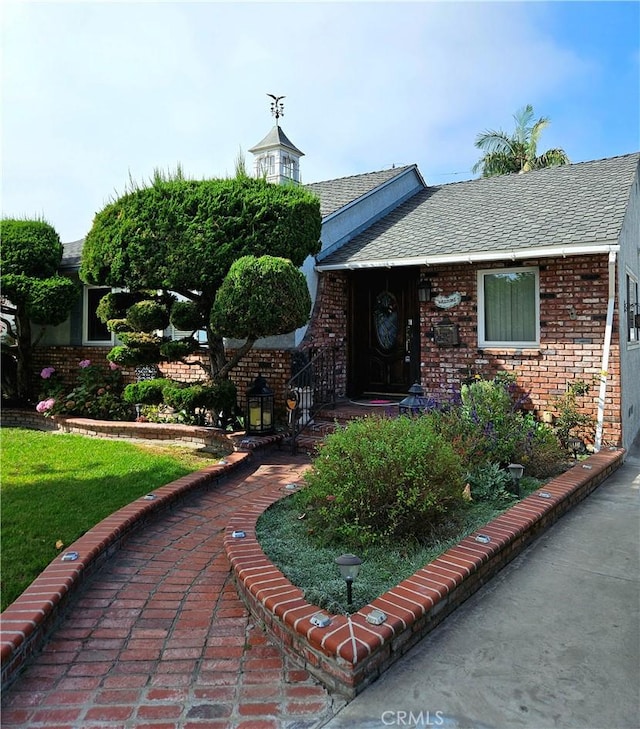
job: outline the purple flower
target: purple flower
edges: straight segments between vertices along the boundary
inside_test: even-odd
[[[52,409],[55,404],[55,398],[49,398],[39,402],[36,406],[36,410],[40,413],[44,413]]]
[[[52,376],[55,371],[55,368],[51,366],[50,366],[43,368],[40,374],[41,378],[44,379],[48,379]]]
[[[82,368],[86,368],[90,366],[91,364],[91,360],[87,359],[86,359],[79,362],[79,367]]]
[[[122,368],[117,364],[113,362],[109,362],[109,366],[110,370],[114,371],[119,370]]]

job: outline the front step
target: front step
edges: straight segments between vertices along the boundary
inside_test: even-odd
[[[297,449],[307,453],[312,456],[316,455],[326,436],[332,433],[339,427],[343,427],[353,420],[373,416],[387,416],[397,414],[397,406],[383,407],[370,407],[348,401],[339,401],[335,406],[327,406],[314,415],[313,422],[307,425],[297,440]]]

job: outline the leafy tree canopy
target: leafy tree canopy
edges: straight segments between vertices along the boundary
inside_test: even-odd
[[[483,177],[525,172],[569,163],[569,158],[563,149],[550,149],[539,155],[537,149],[542,131],[549,125],[550,121],[547,117],[541,117],[534,122],[533,106],[528,104],[513,115],[516,125],[514,132],[510,135],[501,130],[488,130],[477,135],[475,146],[485,153],[472,169],[474,175],[480,172]]]
[[[211,326],[214,331],[224,336],[252,340],[267,336],[288,333],[305,324],[309,316],[311,301],[304,274],[287,259],[270,256],[246,256],[234,262],[217,295],[211,316]]]
[[[197,181],[185,179],[179,171],[172,179],[157,172],[149,187],[135,186],[97,214],[85,241],[80,276],[85,283],[128,288],[128,298],[113,294],[99,310],[124,344],[112,352],[116,362],[150,362],[155,355],[159,359],[182,359],[194,350],[195,339],[167,342],[150,333],[143,341],[135,333],[141,331],[141,320],[151,321],[152,307],[148,291],[160,292],[156,298],[163,301],[172,324],[179,329],[206,330],[209,358],[207,373],[210,379],[222,379],[257,338],[301,327],[308,318],[310,305],[305,283],[306,299],[300,288],[301,277],[292,275],[289,265],[295,270],[320,248],[321,215],[318,199],[302,187],[274,185],[239,173],[235,178]],[[272,286],[274,280],[292,287],[290,296],[274,297],[270,288],[269,311],[258,317],[258,293]],[[247,341],[231,362],[226,361],[222,336],[246,337]],[[280,262],[255,262],[267,255]],[[223,296],[211,317],[218,292]],[[245,262],[229,271],[237,260],[246,258]],[[136,294],[147,289],[143,297]],[[288,267],[280,259],[288,259]],[[250,297],[241,303],[242,296]]]
[[[23,400],[32,397],[30,378],[32,351],[40,339],[47,325],[56,326],[65,321],[81,290],[75,282],[59,274],[58,269],[62,259],[63,248],[56,230],[43,220],[20,220],[7,218],[1,221],[2,250],[0,254],[2,301],[2,320],[11,339],[15,344],[12,351],[17,367],[17,380],[12,394]],[[42,329],[37,337],[32,336],[32,324],[40,325]]]
[[[3,275],[16,274],[36,278],[47,278],[57,273],[63,254],[63,246],[55,229],[45,221],[33,220],[3,219],[1,224],[2,242],[2,248],[0,254],[0,265]]]
[[[80,276],[88,284],[124,286],[130,289],[153,288],[170,290],[181,293],[198,291],[212,301],[233,262],[244,255],[274,255],[288,258],[299,267],[307,257],[318,252],[321,222],[318,199],[300,187],[272,185],[263,180],[240,177],[230,179],[197,181],[181,179],[167,180],[157,175],[152,185],[129,192],[99,212],[85,241]]]

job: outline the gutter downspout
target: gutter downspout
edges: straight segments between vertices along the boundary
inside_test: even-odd
[[[613,323],[615,296],[616,251],[610,251],[608,263],[608,282],[609,282],[607,315],[602,355],[602,364],[601,368],[596,431],[595,440],[595,451],[599,452],[602,446],[605,403],[609,361]]]

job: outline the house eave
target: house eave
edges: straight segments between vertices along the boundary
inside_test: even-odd
[[[410,174],[415,174],[420,185],[426,189],[426,183],[416,164],[413,164],[405,169],[395,176],[378,185],[365,193],[323,217],[323,225],[341,215],[368,198],[377,194],[392,184],[396,184],[399,179]],[[404,197],[400,202],[404,202],[417,193],[413,193]],[[399,206],[396,200],[394,207]]]
[[[416,266],[428,266],[467,263],[468,264],[498,261],[516,261],[535,258],[566,257],[573,256],[607,254],[611,252],[619,252],[620,248],[618,242],[590,245],[586,244],[531,248],[514,250],[486,251],[407,257],[391,259],[379,259],[357,260],[333,264],[316,263],[315,268],[317,272],[376,268],[386,268]]]

